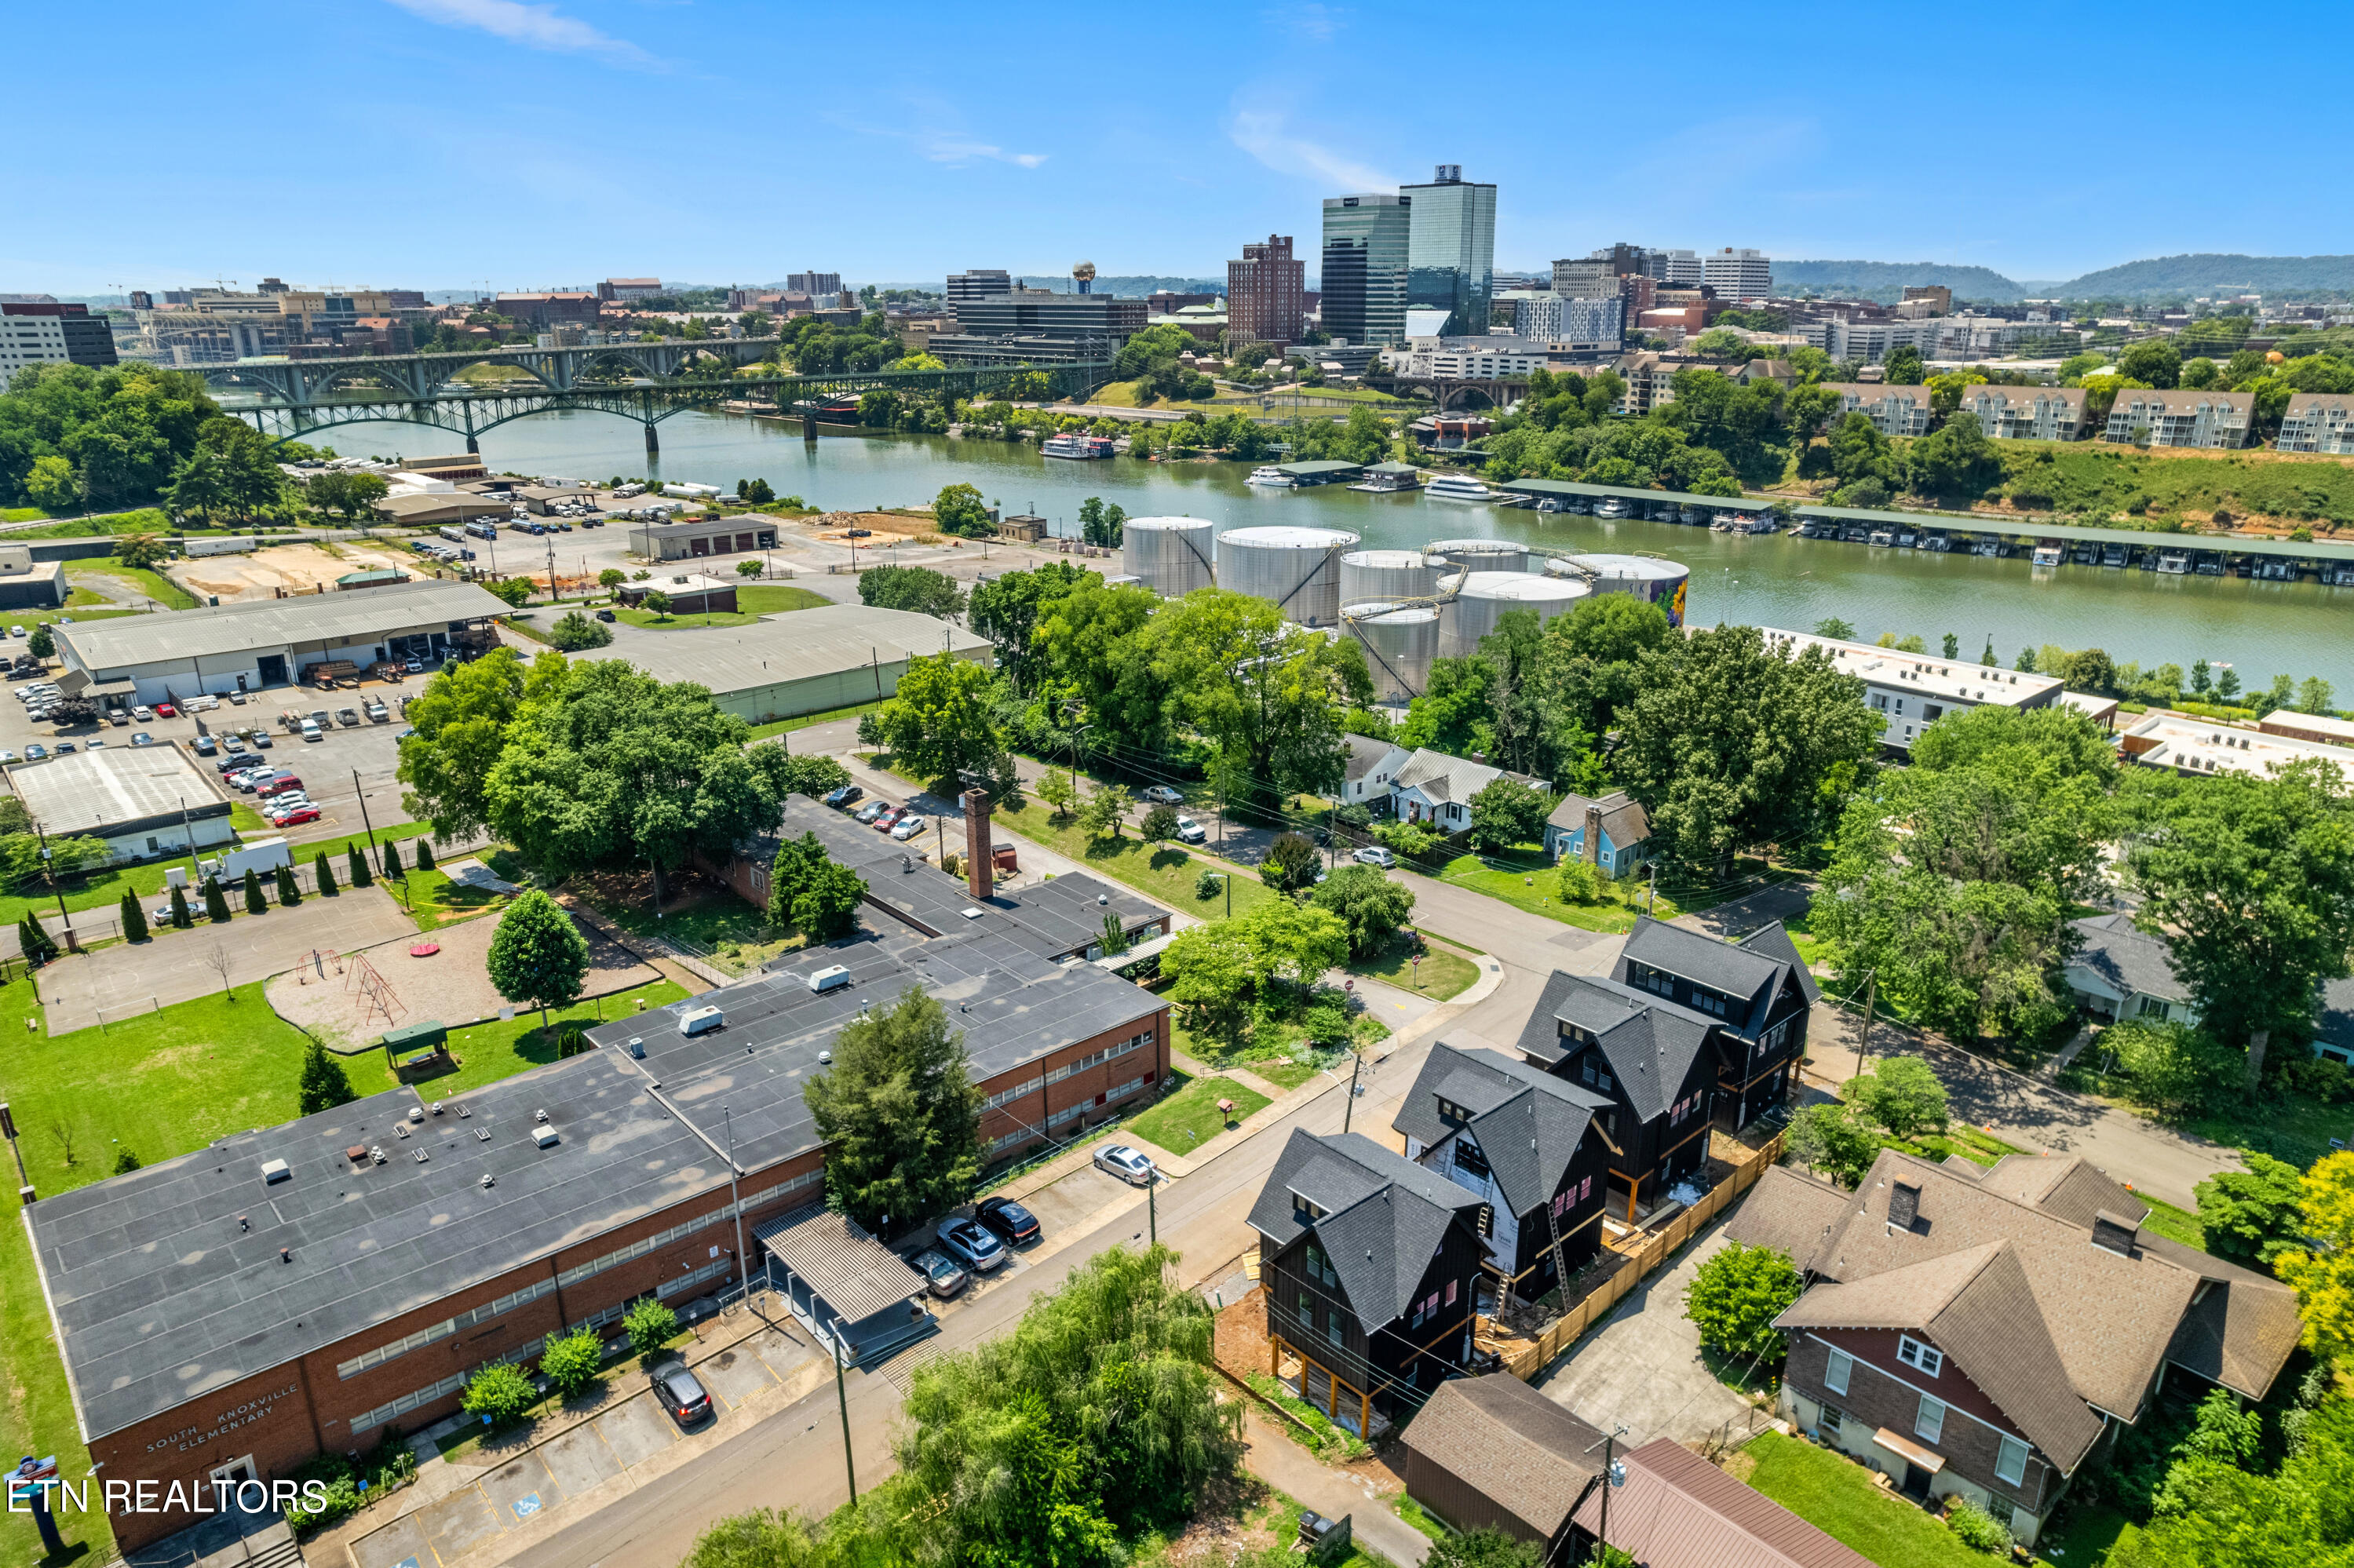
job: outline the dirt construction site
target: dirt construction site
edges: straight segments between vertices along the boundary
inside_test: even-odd
[[[327,546],[303,544],[269,546],[250,553],[194,557],[175,562],[168,567],[170,577],[200,599],[216,595],[223,601],[314,593],[332,587],[336,578],[358,571],[391,567],[418,576],[419,557],[395,546],[345,542]]]

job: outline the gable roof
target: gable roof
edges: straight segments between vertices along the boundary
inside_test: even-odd
[[[1600,1474],[1604,1434],[1508,1372],[1445,1381],[1411,1421],[1401,1440],[1409,1450],[1444,1467],[1549,1540]]]
[[[1639,961],[1735,997],[1753,999],[1768,994],[1768,988],[1782,978],[1783,962],[1743,946],[1646,916],[1638,916],[1621,951],[1620,964],[1614,971],[1614,979],[1624,980],[1627,961]]]
[[[1852,1203],[1849,1195],[1833,1185],[1787,1166],[1772,1166],[1738,1205],[1724,1227],[1728,1239],[1745,1245],[1771,1247],[1787,1254],[1802,1273],[1810,1270],[1817,1255],[1844,1220]]]
[[[1440,1097],[1474,1114],[1466,1127],[1486,1158],[1495,1180],[1515,1215],[1533,1210],[1558,1191],[1596,1111],[1607,1109],[1615,1102],[1554,1076],[1532,1065],[1487,1049],[1461,1049],[1440,1041],[1433,1048],[1393,1124],[1395,1129],[1429,1146],[1442,1143],[1458,1129],[1439,1117],[1436,1104]]]
[[[1805,960],[1781,921],[1776,920],[1741,938],[1738,945],[1746,951],[1771,959],[1786,966],[1786,974],[1795,981],[1809,1006],[1819,1001],[1821,993]]]
[[[1347,749],[1343,773],[1344,781],[1355,782],[1366,778],[1387,757],[1400,749],[1392,742],[1349,733],[1342,737]]]
[[[1543,789],[1543,782],[1525,775],[1512,774],[1483,763],[1457,758],[1425,747],[1414,750],[1393,781],[1393,789],[1416,789],[1431,801],[1468,801],[1497,779],[1508,777]]]
[[[1815,1526],[1664,1436],[1624,1455],[1628,1478],[1609,1497],[1609,1542],[1646,1568],[1875,1568],[1872,1563]],[[1600,1496],[1590,1492],[1573,1516],[1581,1529],[1599,1534]]]
[[[2123,995],[2146,994],[2171,1001],[2189,1001],[2189,991],[2174,973],[2166,939],[2135,928],[2130,915],[2120,912],[2070,922],[2082,945],[2067,960],[2067,968],[2086,969]]]
[[[1595,800],[1573,793],[1564,796],[1547,819],[1548,824],[1568,832],[1582,830],[1589,806],[1600,810],[1602,829],[1615,845],[1624,848],[1647,841],[1651,832],[1646,810],[1622,790]]]
[[[1249,1224],[1281,1248],[1312,1230],[1321,1242],[1352,1309],[1370,1330],[1407,1311],[1432,1256],[1458,1213],[1475,1213],[1482,1199],[1361,1135],[1318,1136],[1295,1128],[1251,1211]],[[1326,1211],[1322,1218],[1306,1225],[1295,1218],[1290,1195],[1295,1191]]]
[[[1526,1058],[1547,1066],[1565,1057],[1557,1025],[1565,1021],[1594,1034],[1633,1114],[1645,1122],[1666,1112],[1705,1044],[1712,1021],[1615,981],[1553,972],[1517,1044]]]

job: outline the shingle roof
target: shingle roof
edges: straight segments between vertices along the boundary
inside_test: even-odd
[[[1508,1372],[1442,1383],[1408,1425],[1402,1439],[1408,1449],[1446,1468],[1549,1540],[1600,1473],[1604,1434]]]
[[[1385,758],[1397,748],[1394,743],[1351,733],[1343,737],[1347,749],[1343,776],[1346,781],[1354,782],[1363,779]]]
[[[1557,1192],[1596,1110],[1607,1109],[1613,1102],[1550,1075],[1533,1065],[1490,1050],[1458,1048],[1442,1042],[1435,1045],[1392,1126],[1428,1146],[1443,1142],[1457,1128],[1440,1119],[1436,1102],[1441,1097],[1475,1114],[1465,1128],[1482,1151],[1512,1213],[1524,1214]]]
[[[1803,1272],[1810,1268],[1816,1256],[1850,1210],[1852,1199],[1836,1187],[1785,1166],[1770,1167],[1755,1187],[1740,1202],[1724,1228],[1727,1238],[1745,1245],[1772,1247],[1787,1254]]]
[[[1622,949],[1621,962],[1614,976],[1623,980],[1626,961],[1639,961],[1735,997],[1755,999],[1768,995],[1767,988],[1783,977],[1785,961],[1710,936],[1639,916]]]
[[[1873,1563],[1813,1525],[1668,1438],[1659,1438],[1626,1455],[1627,1480],[1609,1496],[1609,1540],[1644,1568],[1873,1568]],[[1573,1516],[1583,1529],[1599,1533],[1600,1496],[1592,1492]]]
[[[2129,914],[2116,913],[2071,922],[2083,945],[2068,960],[2068,967],[2085,969],[2124,995],[2146,994],[2171,1001],[2189,1001],[2189,992],[2174,973],[2166,939],[2137,929]]]
[[[1589,805],[1600,809],[1602,828],[1615,845],[1624,848],[1647,841],[1651,832],[1645,809],[1621,790],[1595,800],[1573,793],[1564,796],[1547,819],[1549,824],[1569,832],[1583,828]]]
[[[2105,1210],[2138,1224],[2149,1213],[2148,1205],[2079,1156],[2058,1157],[2012,1153],[1978,1173],[1978,1184],[1999,1195],[2040,1208],[2089,1232],[2096,1214]]]
[[[1555,972],[1523,1030],[1518,1047],[1525,1056],[1547,1065],[1564,1057],[1557,1022],[1564,1020],[1593,1033],[1613,1069],[1634,1116],[1647,1121],[1665,1112],[1708,1038],[1709,1022],[1663,1001],[1611,981]]]
[[[1251,1226],[1279,1246],[1288,1245],[1310,1228],[1295,1219],[1290,1194],[1296,1191],[1327,1212],[1313,1226],[1356,1314],[1369,1329],[1388,1322],[1407,1310],[1428,1264],[1458,1213],[1479,1210],[1481,1198],[1359,1135],[1318,1136],[1296,1128],[1278,1160],[1248,1217]]]
[[[2198,1375],[2261,1401],[2298,1341],[2303,1327],[2294,1293],[2280,1282],[2162,1237],[2143,1233],[2137,1243],[2144,1251],[2199,1276],[2206,1287],[2195,1298],[2169,1345],[2168,1359]]]
[[[1776,920],[1742,938],[1738,946],[1751,953],[1768,958],[1785,965],[1787,973],[1794,980],[1809,1006],[1819,1001],[1821,993],[1803,958],[1782,923]]]
[[[1393,781],[1394,789],[1417,789],[1432,801],[1448,800],[1468,802],[1484,788],[1500,778],[1509,777],[1542,789],[1540,780],[1473,761],[1452,757],[1428,748],[1419,748],[1413,752]]]

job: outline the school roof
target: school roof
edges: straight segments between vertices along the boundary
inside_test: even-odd
[[[76,835],[114,836],[155,824],[179,825],[184,808],[189,819],[201,820],[228,815],[231,810],[178,747],[109,747],[10,767],[7,779],[35,821],[51,837]]]
[[[508,611],[508,607],[478,586],[451,581],[421,580],[359,593],[330,593],[233,602],[215,607],[52,627],[71,662],[97,673],[151,664],[285,648],[339,646],[373,638],[485,620]]]
[[[992,644],[960,627],[919,613],[857,605],[831,605],[776,615],[744,627],[699,629],[689,634],[632,638],[629,641],[574,655],[582,659],[620,658],[665,683],[691,681],[721,694],[791,683],[872,665],[887,666],[947,651],[986,656]]]

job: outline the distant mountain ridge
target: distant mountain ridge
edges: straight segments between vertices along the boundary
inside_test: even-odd
[[[1958,299],[2007,304],[2029,297],[2019,283],[1986,267],[1927,262],[1896,263],[1860,260],[1784,260],[1777,258],[1772,263],[1776,292],[1807,291],[1824,295],[1867,299],[1882,302],[1896,302],[1905,287],[1946,286]]]
[[[2168,298],[2243,291],[2269,293],[2354,293],[2354,256],[2264,257],[2221,253],[2191,253],[2131,261],[2065,281],[2016,281],[1985,267],[1929,262],[1896,263],[1859,260],[1774,260],[1776,289],[1894,302],[1906,286],[1950,287],[1956,300],[2010,303],[2025,298],[2103,299]]]

